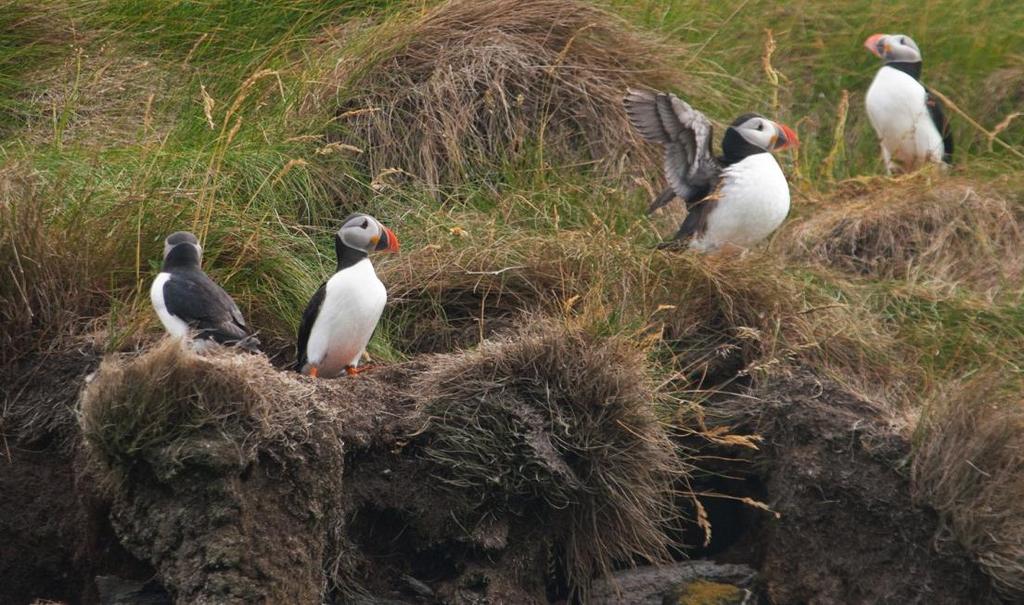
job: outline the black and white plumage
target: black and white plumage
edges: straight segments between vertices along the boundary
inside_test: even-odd
[[[677,196],[685,202],[688,214],[670,245],[688,240],[690,248],[703,252],[715,251],[727,245],[749,247],[770,235],[786,218],[790,205],[790,195],[787,181],[778,163],[770,152],[797,146],[797,135],[788,127],[752,113],[741,115],[728,127],[722,141],[722,156],[715,158],[712,149],[713,126],[705,116],[674,95],[655,91],[630,89],[623,101],[630,121],[645,140],[663,145],[665,150],[664,173],[669,187],[650,204],[649,213],[665,205]]]
[[[355,374],[361,358],[379,320],[387,299],[386,289],[378,278],[368,256],[371,251],[398,252],[399,244],[394,233],[369,215],[356,214],[347,218],[335,236],[337,268],[333,276],[316,291],[303,314],[298,334],[295,370],[312,376],[333,377],[342,373]]]
[[[920,50],[912,39],[902,34],[874,34],[865,41],[865,47],[884,61],[866,94],[865,103],[869,119],[879,138],[886,170],[889,174],[912,171],[928,163],[951,164],[953,151],[953,138],[941,104],[920,81],[922,58]]]
[[[167,237],[165,241],[162,269],[151,286],[151,302],[167,332],[175,337],[190,338],[200,341],[213,341],[226,345],[237,346],[250,351],[257,351],[260,342],[250,331],[239,309],[231,297],[205,274],[200,267],[202,250],[195,235],[188,232],[176,232]]]

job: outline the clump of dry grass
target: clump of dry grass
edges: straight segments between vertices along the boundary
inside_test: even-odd
[[[1016,284],[1024,273],[1024,215],[1016,204],[996,190],[978,187],[976,183],[955,179],[936,181],[928,175],[916,175],[895,181],[888,179],[846,185],[853,191],[812,215],[789,226],[779,239],[789,258],[818,264],[855,274],[881,278],[954,284],[961,283],[988,290],[1007,284]]]
[[[105,296],[90,279],[96,275],[95,268],[111,256],[116,242],[90,236],[82,230],[65,228],[53,221],[51,205],[37,175],[18,163],[0,167],[0,265],[3,275],[0,279],[0,361],[9,361],[26,352],[56,347],[63,338],[83,328],[81,318]]]
[[[917,378],[905,368],[894,374],[895,360],[903,352],[879,319],[847,297],[816,282],[816,274],[786,265],[770,253],[753,252],[741,258],[712,258],[685,252],[657,252],[637,245],[638,234],[622,236],[563,230],[546,236],[520,236],[474,229],[474,239],[467,243],[455,238],[383,266],[382,278],[390,290],[391,343],[405,352],[441,352],[477,344],[493,332],[517,325],[532,314],[565,314],[595,323],[615,321],[611,329],[644,339],[658,337],[667,344],[683,388],[719,386],[739,376],[785,371],[796,365],[820,369],[862,394],[899,396]]]
[[[737,259],[708,259],[694,255],[670,255],[660,260],[671,264],[660,300],[667,307],[658,317],[663,327],[663,338],[671,344],[683,369],[699,384],[714,387],[737,376],[761,376],[788,371],[798,366],[824,372],[858,392],[880,394],[879,388],[887,389],[887,395],[897,395],[914,379],[911,372],[892,373],[891,364],[898,351],[892,337],[867,310],[816,284],[814,274],[794,271],[769,253],[753,254]]]
[[[946,538],[958,541],[989,576],[1008,601],[1017,602],[1024,598],[1024,519],[1019,512],[1024,493],[1024,408],[1018,394],[1002,392],[998,375],[985,375],[954,385],[937,400],[932,402],[919,426],[920,437],[913,465],[913,485],[916,499],[938,511],[947,532]]]
[[[209,456],[209,464],[241,467],[255,459],[258,451],[295,449],[311,430],[318,417],[333,418],[331,410],[309,398],[312,387],[303,388],[292,375],[277,371],[264,356],[239,354],[225,347],[200,356],[176,339],[167,338],[153,349],[127,361],[115,355],[101,363],[95,379],[83,391],[79,424],[91,452],[105,467],[112,479],[124,479],[140,463],[158,466],[152,470],[171,477],[188,457]],[[220,451],[204,451],[200,444],[204,436],[235,444]]]
[[[619,176],[644,165],[653,171],[660,165],[659,150],[639,146],[620,101],[627,86],[643,83],[652,86],[683,85],[695,93],[703,84],[699,77],[682,78],[669,67],[679,52],[634,29],[624,20],[587,2],[558,0],[449,0],[415,18],[392,21],[371,30],[332,77],[339,85],[331,92],[342,97],[337,121],[347,133],[343,141],[360,147],[372,177],[394,168],[411,174],[431,188],[459,183],[475,173],[492,170],[531,151],[542,152],[545,163],[596,163],[598,172]],[[641,154],[644,159],[627,160],[627,154]]]
[[[555,319],[534,320],[517,332],[483,343],[476,351],[433,357],[430,369],[412,384],[421,400],[423,456],[434,464],[437,480],[472,503],[477,515],[539,514],[542,527],[551,528],[551,540],[561,554],[569,582],[584,594],[591,580],[610,571],[614,563],[666,559],[670,540],[666,533],[675,516],[673,483],[684,471],[665,432],[654,416],[652,403],[656,396],[647,372],[644,352],[622,338],[602,339]]]

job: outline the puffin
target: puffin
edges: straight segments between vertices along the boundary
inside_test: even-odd
[[[153,282],[150,291],[151,302],[166,331],[174,337],[192,339],[201,348],[210,341],[230,346],[235,346],[251,352],[257,352],[260,342],[248,327],[237,305],[229,295],[201,270],[202,249],[195,235],[189,232],[178,231],[165,238],[162,269]]]
[[[377,276],[368,254],[375,251],[399,252],[399,241],[393,232],[370,215],[357,213],[346,218],[334,238],[337,263],[336,271],[314,294],[303,314],[298,334],[295,370],[313,377],[333,377],[342,374],[357,375],[360,360],[380,318],[387,299],[386,289]]]
[[[922,55],[916,43],[908,36],[901,34],[874,34],[866,39],[864,46],[884,62],[867,91],[865,102],[868,117],[880,141],[884,163],[888,174],[912,171],[928,163],[947,165],[952,162],[953,138],[941,102],[932,96],[920,80],[922,68]]]
[[[669,187],[649,205],[648,215],[678,196],[685,202],[688,214],[672,240],[661,244],[660,248],[688,245],[690,249],[703,253],[723,251],[730,248],[748,248],[767,237],[781,225],[790,209],[790,193],[786,177],[772,153],[799,145],[798,137],[791,128],[754,113],[746,113],[736,118],[726,129],[721,143],[722,155],[715,158],[712,149],[713,128],[707,117],[676,96],[653,90],[628,89],[623,106],[632,125],[646,141],[663,144],[665,150],[664,171]]]

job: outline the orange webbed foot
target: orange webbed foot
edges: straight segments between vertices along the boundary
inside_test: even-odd
[[[318,368],[314,366],[310,368],[309,372],[309,376],[313,378],[317,378],[318,376]]]

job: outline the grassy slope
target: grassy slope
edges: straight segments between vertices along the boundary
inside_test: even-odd
[[[509,161],[503,170],[445,191],[440,200],[414,187],[372,188],[373,176],[352,168],[346,150],[329,144],[322,133],[337,131],[328,79],[338,59],[372,50],[374,41],[344,25],[418,14],[424,3],[291,0],[256,6],[224,0],[170,4],[155,10],[147,1],[0,3],[0,165],[31,182],[50,243],[103,256],[85,270],[84,302],[69,311],[95,323],[111,348],[127,346],[158,331],[146,297],[165,233],[181,228],[195,229],[206,240],[206,269],[230,291],[273,346],[286,349],[308,296],[332,266],[330,234],[339,219],[355,208],[389,218],[411,253],[430,245],[460,255],[484,245],[511,264],[525,257],[516,248],[525,244],[558,254],[560,239],[612,242],[594,273],[604,277],[588,285],[608,331],[640,330],[652,309],[683,295],[658,282],[660,266],[628,265],[624,259],[647,255],[654,236],[640,212],[646,193],[595,180],[586,168],[561,168],[545,163],[543,149]],[[879,173],[874,138],[861,109],[862,96],[877,65],[860,44],[873,31],[911,32],[926,53],[926,79],[990,129],[1021,101],[1020,31],[1024,25],[1024,10],[1009,2],[748,2],[711,6],[686,0],[610,0],[606,5],[638,25],[656,31],[684,49],[682,70],[695,75],[677,88],[720,123],[750,108],[773,114],[798,127],[803,143],[797,159],[787,159],[796,191],[796,220],[842,201],[832,198],[833,180]],[[801,301],[838,300],[877,323],[863,334],[893,334],[921,360],[922,384],[934,384],[996,361],[1010,380],[1024,364],[1019,343],[1024,331],[1020,283],[1007,283],[996,292],[919,280],[840,276],[819,267],[770,265],[783,280],[806,287]],[[982,136],[954,116],[961,176],[995,183],[1014,205],[1022,203],[1021,162],[998,147],[990,153]],[[370,349],[386,359],[401,357],[406,325],[420,321],[416,307],[397,306]],[[769,27],[777,44],[771,63],[782,79],[776,90],[761,64]],[[654,292],[631,310],[627,293],[612,291],[627,278]],[[840,146],[832,140],[842,90],[850,91],[850,106]],[[1024,149],[1024,120],[1018,120],[1001,137]],[[8,236],[24,226],[7,215]],[[470,238],[451,236],[451,227],[465,228]],[[824,159],[836,148],[831,167]]]
[[[851,385],[917,410],[924,400],[980,369],[1018,395],[1024,382],[1024,315],[1019,271],[1002,280],[984,276],[994,266],[1023,260],[1011,244],[973,255],[998,239],[993,231],[1007,207],[1020,211],[1024,202],[1024,163],[999,147],[994,149],[961,118],[953,116],[958,145],[954,183],[933,173],[895,182],[881,179],[875,141],[862,110],[862,97],[878,64],[860,45],[875,30],[913,34],[926,54],[926,79],[990,129],[1024,100],[1023,9],[1012,2],[775,2],[753,1],[715,5],[687,0],[608,0],[604,5],[681,49],[677,90],[720,124],[747,109],[762,111],[797,126],[803,143],[798,156],[783,158],[795,189],[793,217],[768,250],[732,264],[651,252],[655,229],[641,214],[649,193],[622,180],[597,178],[591,166],[561,166],[537,140],[450,188],[429,192],[401,174],[377,175],[361,169],[356,152],[331,142],[346,135],[334,111],[358,91],[335,88],[337,66],[357,64],[379,50],[377,30],[355,27],[383,23],[384,31],[425,11],[430,2],[288,0],[258,5],[222,0],[153,4],[136,0],[0,1],[0,266],[7,274],[0,283],[0,356],[11,356],[72,338],[94,338],[110,349],[130,347],[160,335],[147,293],[167,232],[194,229],[205,241],[207,271],[232,293],[269,348],[284,360],[305,302],[333,265],[331,234],[343,216],[356,209],[378,215],[399,232],[405,256],[378,262],[394,297],[370,349],[376,359],[398,359],[421,348],[443,348],[466,341],[439,336],[455,314],[523,303],[569,313],[602,333],[619,333],[647,345],[654,325],[686,346],[656,343],[649,357],[668,408],[690,398],[693,382],[681,377],[714,371],[715,360],[741,348],[757,373],[794,360],[834,372]],[[931,239],[956,252],[885,275],[842,271],[815,257],[797,254],[791,240],[808,222],[851,207],[884,227],[892,197],[927,198],[931,188],[982,190],[979,218],[945,240],[902,219],[921,240],[904,246],[911,256]],[[774,87],[762,63],[769,28],[777,45],[771,63],[781,79]],[[843,90],[850,93],[844,136],[835,144],[836,111]],[[1024,119],[1011,123],[1001,136],[1019,150],[1024,149]],[[468,308],[456,308],[450,299],[468,293]],[[939,213],[947,202],[927,206]]]

